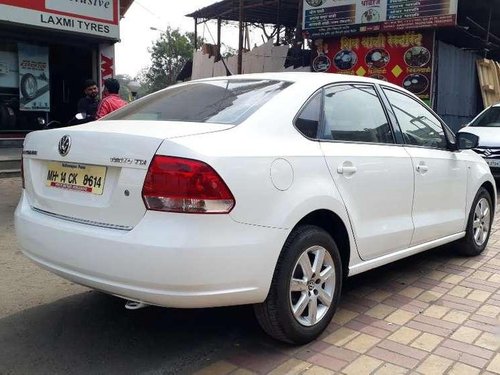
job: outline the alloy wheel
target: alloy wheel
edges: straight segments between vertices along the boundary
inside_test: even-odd
[[[487,240],[490,229],[491,215],[491,210],[489,202],[486,198],[481,198],[478,202],[475,208],[473,222],[473,237],[475,242],[477,246],[482,246],[485,242]]]
[[[332,257],[328,251],[322,246],[312,246],[303,252],[294,266],[290,283],[290,290],[289,297],[291,310],[296,321],[304,326],[313,326],[322,320],[327,313],[332,303],[336,280],[336,273]]]

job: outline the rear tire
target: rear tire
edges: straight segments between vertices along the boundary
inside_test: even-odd
[[[335,312],[339,301],[342,284],[342,265],[338,249],[335,242],[327,232],[317,226],[307,225],[298,228],[292,231],[283,248],[276,267],[268,296],[263,303],[255,305],[254,309],[258,322],[266,333],[278,340],[294,344],[305,344],[317,338],[329,324]]]
[[[462,255],[471,257],[479,255],[483,252],[487,245],[491,231],[491,228],[493,220],[494,208],[492,203],[492,199],[489,193],[485,188],[481,187],[476,195],[471,208],[468,219],[466,231],[466,236],[457,242],[457,251]]]

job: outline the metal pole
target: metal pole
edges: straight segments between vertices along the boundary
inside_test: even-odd
[[[295,33],[294,44],[297,45],[303,40],[302,32],[303,24],[302,26],[303,10],[303,1],[299,1],[299,6],[297,18],[296,28]]]
[[[197,18],[194,18],[195,25],[194,34],[194,47],[196,51],[198,47],[197,42],[198,44],[198,36],[197,27],[198,23]]]
[[[219,61],[221,58],[221,20],[219,17],[217,20],[217,46],[218,48],[216,61]]]
[[[243,43],[243,21],[244,13],[243,15],[244,0],[240,0],[239,3],[239,38],[238,57],[237,66],[238,70],[238,74],[242,74],[242,65]]]
[[[488,46],[490,37],[491,23],[492,17],[493,7],[494,6],[490,5],[490,9],[489,13],[488,24],[486,34],[486,38],[485,43],[486,41],[486,46],[484,56],[486,59],[488,56]]]
[[[487,32],[486,39],[486,43],[490,42],[489,41],[491,28],[492,15],[493,11],[493,8],[491,4],[490,7],[488,22]]]
[[[277,12],[277,36],[276,45],[280,45],[280,35],[281,17],[281,0],[278,0],[278,2],[277,7],[278,5]]]

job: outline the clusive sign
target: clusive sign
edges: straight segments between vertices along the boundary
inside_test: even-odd
[[[109,39],[119,40],[119,7],[118,0],[32,0],[28,1],[24,0],[0,0],[0,21],[4,21],[23,24],[40,27],[93,35]]]
[[[429,101],[431,97],[433,52],[434,48],[434,33],[430,31],[419,33],[412,32],[400,33],[383,33],[353,37],[348,36],[332,39],[319,39],[315,40],[316,52],[312,62],[313,71],[337,73],[370,77],[390,82],[400,86],[412,92],[424,100]]]
[[[115,17],[113,13],[114,9],[112,0],[46,0],[45,3],[47,9],[59,12],[64,12],[71,14],[109,21],[113,21]]]
[[[432,28],[444,26],[454,26],[456,22],[458,0],[304,0],[303,15],[303,23],[306,34],[311,38],[360,33],[367,32],[412,30],[422,28]]]

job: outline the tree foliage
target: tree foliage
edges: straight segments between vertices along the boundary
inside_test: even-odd
[[[127,101],[131,101],[131,95],[130,90],[128,87],[129,82],[133,80],[132,79],[129,75],[125,74],[118,74],[114,77],[119,81],[120,87],[119,94],[121,98]]]
[[[168,27],[153,44],[148,50],[151,56],[151,66],[141,73],[138,78],[143,85],[146,92],[150,93],[164,88],[175,83],[177,76],[186,62],[193,58],[194,44],[194,33],[182,33],[179,29],[175,29]],[[203,42],[199,38],[199,45]]]

